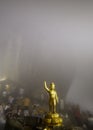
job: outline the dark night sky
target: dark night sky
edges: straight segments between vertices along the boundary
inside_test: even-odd
[[[0,62],[0,73],[1,77],[5,75],[11,79],[15,80],[21,83],[25,86],[32,91],[37,90],[38,96],[40,93],[38,89],[43,90],[43,81],[46,80],[48,84],[52,81],[54,81],[57,87],[58,92],[61,97],[66,95],[66,99],[72,102],[78,103],[84,108],[92,110],[93,108],[93,93],[92,95],[93,87],[93,2],[90,0],[47,0],[1,0],[0,3]]]

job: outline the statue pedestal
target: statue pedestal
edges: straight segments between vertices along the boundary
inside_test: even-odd
[[[44,120],[44,124],[49,127],[62,126],[63,126],[62,122],[63,124],[63,119],[60,117],[58,113],[47,113],[45,116]]]

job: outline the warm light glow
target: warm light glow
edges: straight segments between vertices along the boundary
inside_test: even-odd
[[[7,79],[6,77],[2,77],[4,78],[0,78],[0,81],[3,81]]]

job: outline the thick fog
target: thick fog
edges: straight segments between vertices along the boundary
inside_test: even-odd
[[[28,89],[33,96],[40,95],[44,91],[43,86],[43,81],[46,80],[48,84],[52,81],[54,81],[56,85],[56,88],[61,98],[66,98],[66,101],[74,102],[75,103],[79,103],[82,108],[88,109],[93,111],[93,93],[92,95],[93,89],[93,3],[91,0],[85,1],[87,0],[56,0],[58,1],[52,0],[9,0],[1,0],[0,3],[0,77],[6,76],[10,79],[19,82]]]

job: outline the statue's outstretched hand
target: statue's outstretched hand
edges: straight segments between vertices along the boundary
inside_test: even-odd
[[[46,86],[46,81],[44,81],[44,86]]]

